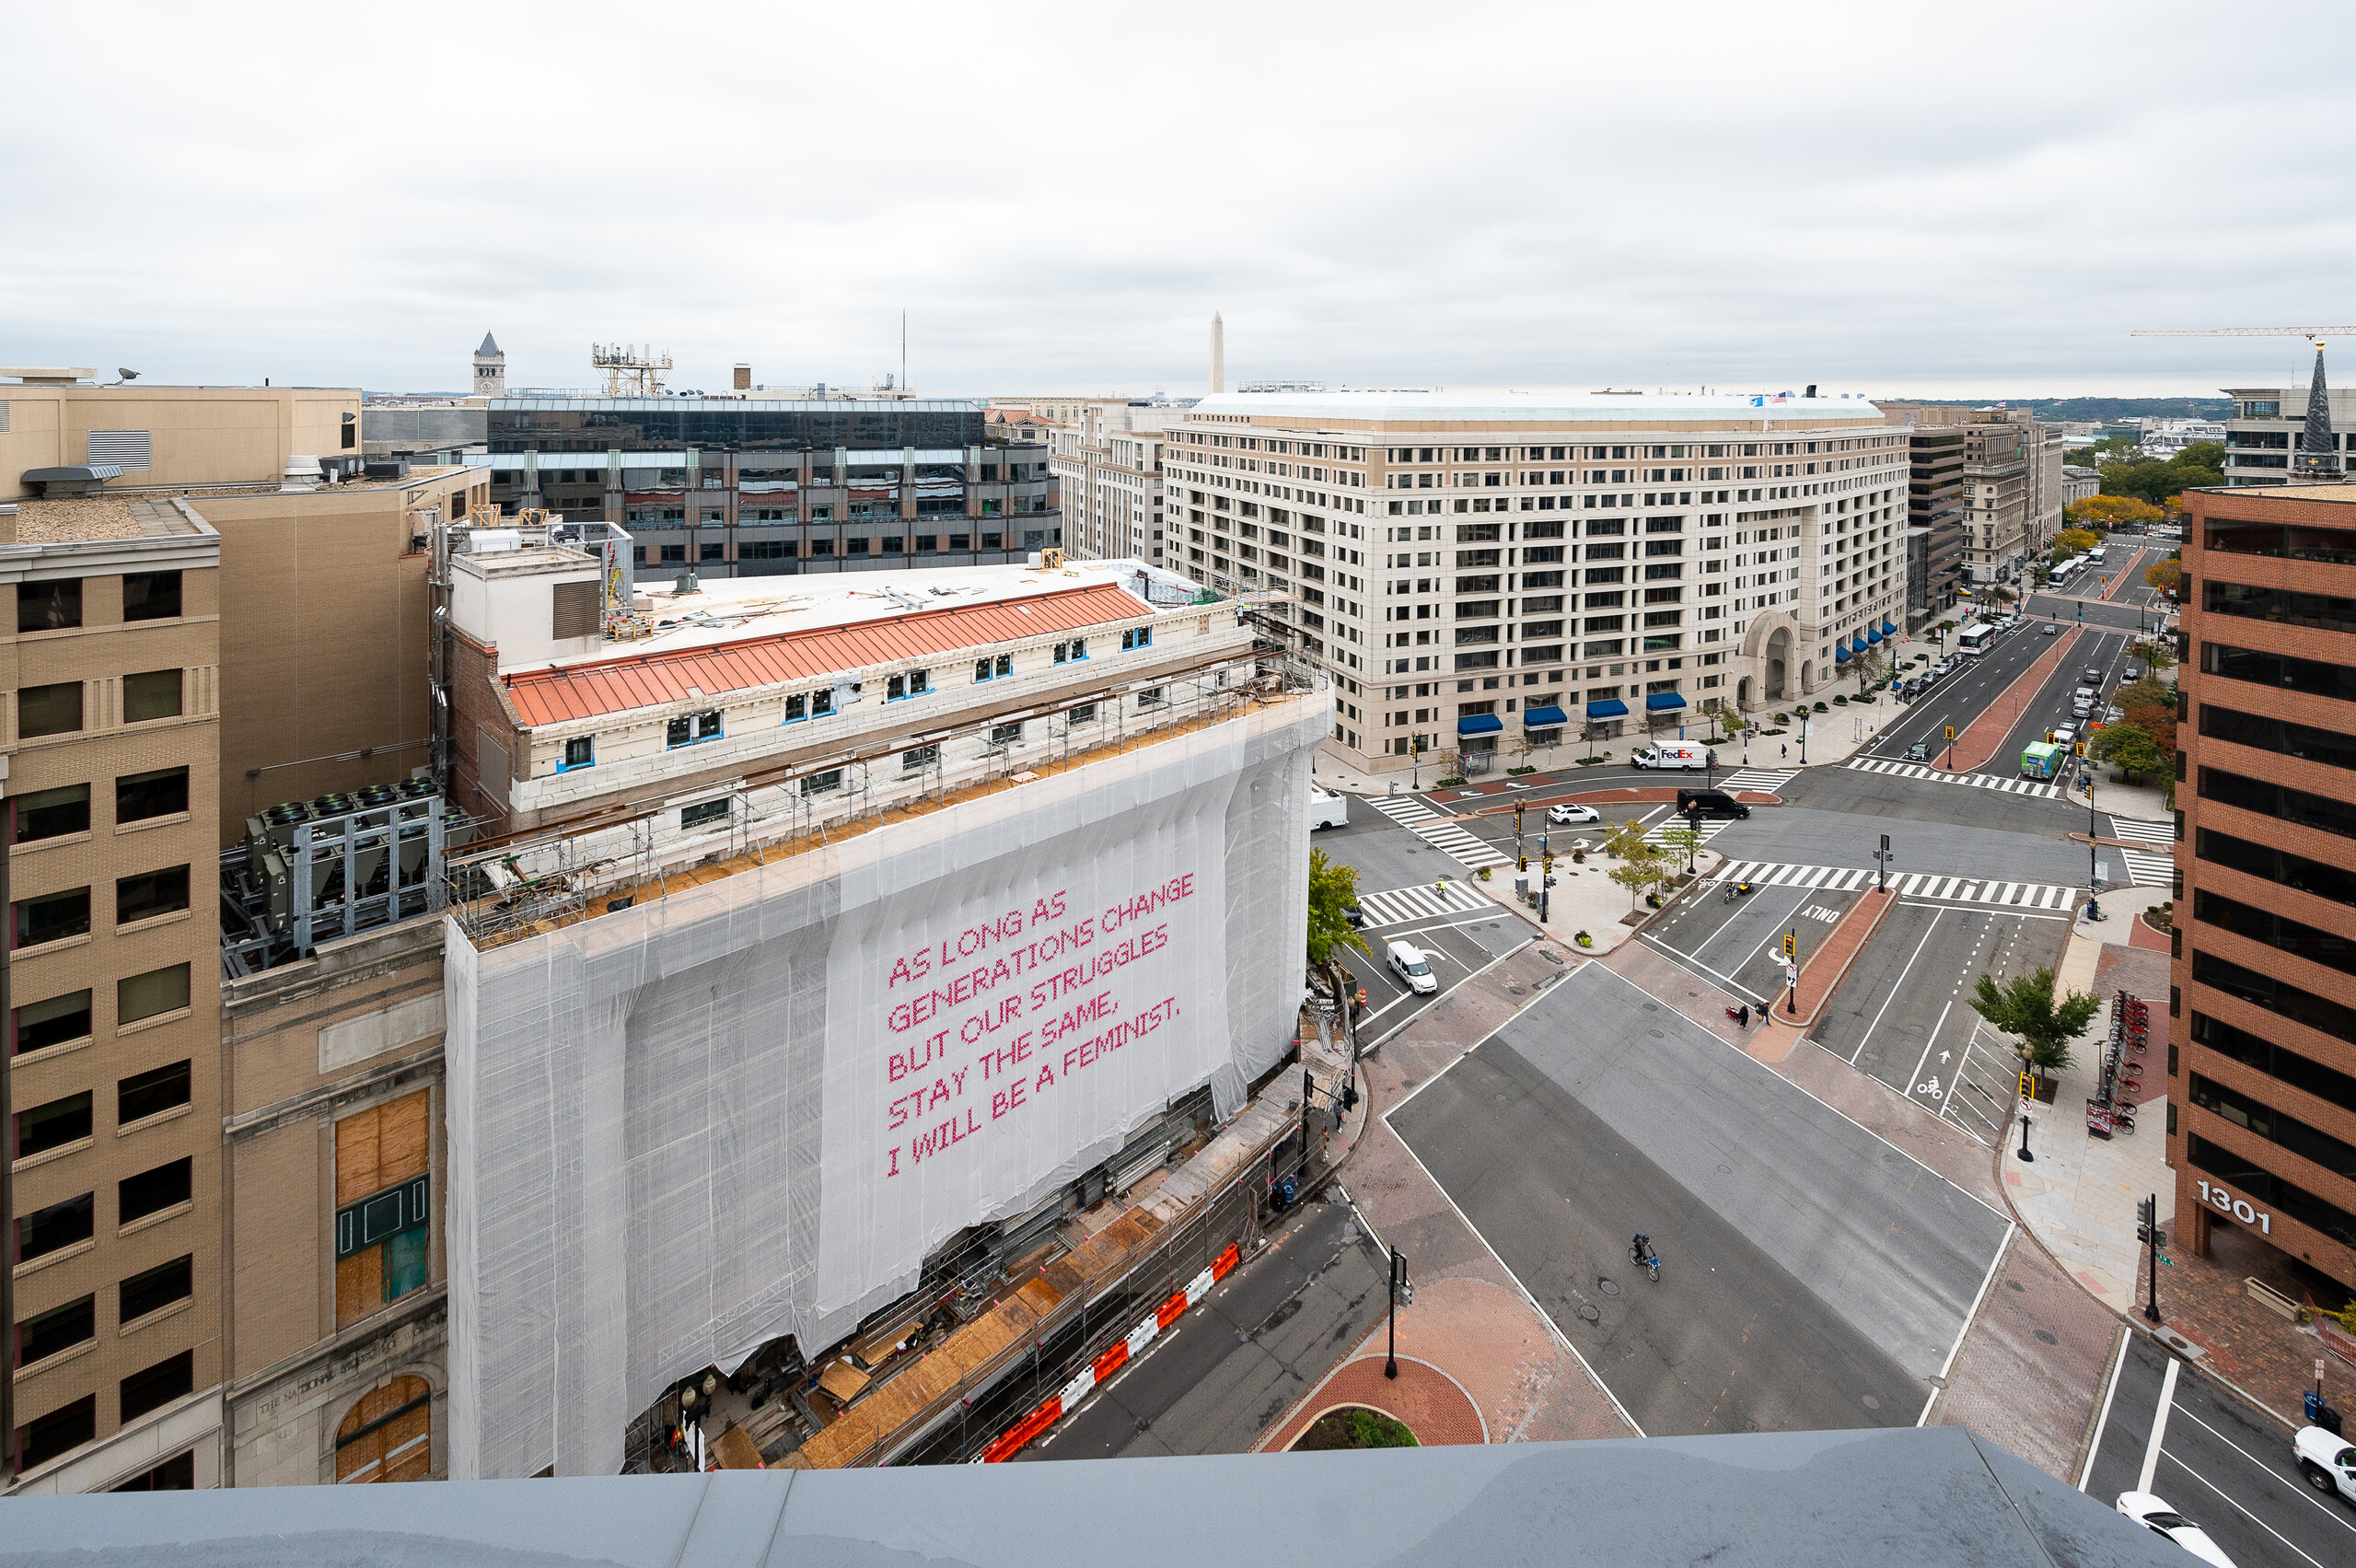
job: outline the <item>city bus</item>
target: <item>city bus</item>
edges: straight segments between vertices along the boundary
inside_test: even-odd
[[[1965,628],[1957,636],[1957,652],[1963,656],[1977,656],[1987,652],[1995,636],[1995,627],[1987,623],[1977,623]]]
[[[2096,546],[2087,552],[2083,559],[2087,564],[2099,567],[2105,563],[2107,546]]]

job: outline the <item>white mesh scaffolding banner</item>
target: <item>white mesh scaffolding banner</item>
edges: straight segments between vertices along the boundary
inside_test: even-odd
[[[1224,1115],[1289,1048],[1299,993],[1306,908],[1307,758],[1329,727],[1324,699],[1290,702],[479,954],[452,927],[445,981],[448,1012],[451,1471],[456,1478],[615,1473],[628,1422],[676,1379],[709,1364],[730,1366],[788,1331],[815,1352],[915,1285],[924,1255],[967,1226],[1023,1214],[1119,1149],[1128,1132],[1206,1082]]]

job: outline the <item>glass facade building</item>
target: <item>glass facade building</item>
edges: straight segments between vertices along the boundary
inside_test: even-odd
[[[572,518],[619,521],[634,538],[639,569],[732,576],[1007,562],[1063,542],[1058,492],[1043,444],[987,444],[981,404],[963,401],[516,398],[493,401],[487,413],[493,500],[506,507],[540,506]]]

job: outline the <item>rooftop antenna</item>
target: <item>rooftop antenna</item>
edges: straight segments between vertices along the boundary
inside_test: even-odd
[[[902,315],[900,387],[904,393],[909,389],[907,367],[907,312],[904,308]]]

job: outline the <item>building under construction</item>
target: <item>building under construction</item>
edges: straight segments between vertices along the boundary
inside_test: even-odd
[[[484,836],[445,857],[451,1476],[608,1473],[646,1463],[646,1447],[702,1379],[760,1376],[778,1392],[770,1435],[810,1464],[872,1463],[980,1393],[1042,1321],[1072,1327],[1085,1298],[1144,1251],[1205,1245],[1210,1232],[1139,1214],[1088,1238],[1068,1214],[1221,1133],[1194,1181],[1262,1156],[1281,1128],[1230,1125],[1291,1049],[1300,996],[1311,752],[1331,729],[1328,691],[1261,663],[1239,604],[1135,562],[1062,563],[641,589],[609,620],[599,561],[530,531],[475,530],[449,557],[451,792]],[[958,1348],[896,1378],[908,1342]]]

